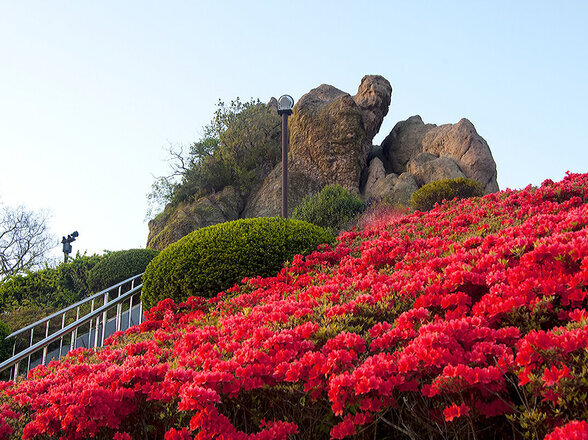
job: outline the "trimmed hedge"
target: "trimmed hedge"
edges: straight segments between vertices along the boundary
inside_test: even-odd
[[[480,183],[472,179],[461,177],[461,178],[438,180],[424,185],[412,194],[411,201],[411,205],[415,210],[422,211],[427,211],[433,208],[436,203],[441,203],[445,200],[451,200],[455,198],[460,199],[485,195],[484,191]]]
[[[318,193],[311,196],[306,196],[294,210],[292,214],[293,218],[311,223],[327,229],[336,234],[350,225],[353,219],[365,209],[365,205],[357,195],[351,193],[340,185],[327,185]]]
[[[159,252],[151,249],[131,249],[129,250],[118,251],[107,254],[92,268],[88,274],[88,284],[91,290],[95,292],[102,290],[140,273],[145,271],[148,264]]]
[[[191,296],[213,297],[220,292],[229,288],[246,277],[275,275],[285,263],[295,255],[309,253],[315,250],[319,244],[333,242],[334,236],[323,228],[298,220],[275,218],[255,218],[236,220],[199,229],[191,233],[164,249],[149,265],[143,278],[142,300],[145,309],[149,309],[163,299],[172,298],[177,304]]]

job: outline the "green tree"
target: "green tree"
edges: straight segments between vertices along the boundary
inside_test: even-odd
[[[247,195],[255,185],[260,183],[280,160],[280,118],[273,109],[257,100],[242,103],[239,98],[227,104],[219,100],[216,110],[210,123],[203,128],[203,136],[185,151],[180,147],[169,147],[171,173],[167,176],[155,178],[151,193],[147,196],[151,207],[148,216],[156,209],[160,209],[167,203],[175,205],[195,197],[201,197],[221,190],[231,184],[243,195]]]

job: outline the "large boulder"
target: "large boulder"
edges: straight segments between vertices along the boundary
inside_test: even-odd
[[[260,189],[252,194],[247,201],[242,217],[244,218],[265,217],[275,217],[281,215],[282,193],[282,164],[280,163],[274,169],[265,179]],[[320,192],[323,186],[321,183],[313,179],[303,172],[295,165],[289,161],[288,172],[288,215],[291,215],[292,211],[302,200],[307,195],[311,195]]]
[[[388,112],[391,100],[392,88],[388,80],[379,75],[367,75],[362,78],[357,94],[353,98],[354,101],[362,111],[362,117],[367,138],[371,141],[379,131],[384,118]]]
[[[363,126],[362,113],[349,94],[344,93],[331,86],[323,85],[303,96],[294,107],[290,125],[290,148],[292,160],[296,167],[313,180],[325,185],[338,183],[351,191],[358,192],[360,177],[370,145]]]
[[[382,145],[382,154],[386,160],[384,164],[388,171],[399,174],[405,172],[416,172],[417,181],[421,184],[431,179],[437,180],[438,175],[444,178],[461,177],[460,172],[466,177],[476,180],[482,185],[486,193],[490,193],[498,191],[496,166],[489,147],[485,140],[477,133],[472,123],[466,119],[462,119],[456,124],[447,124],[439,126],[432,124],[425,124],[419,116],[414,116],[404,121],[397,123]],[[428,156],[418,156],[429,152]]]
[[[460,178],[465,176],[457,162],[452,158],[444,156],[439,157],[428,152],[424,152],[411,159],[407,165],[407,171],[413,175],[417,184],[421,186],[431,182],[439,180]]]
[[[243,208],[243,199],[232,186],[228,186],[218,193],[203,197],[190,202],[183,202],[175,207],[168,206],[163,212],[148,223],[149,231],[147,242],[147,248],[161,250],[184,236],[197,229],[215,224],[238,219]]]
[[[354,193],[359,193],[360,178],[370,149],[373,137],[378,131],[390,103],[391,87],[387,80],[380,76],[365,76],[362,81],[357,93],[354,97],[332,86],[324,84],[302,96],[294,107],[290,125],[290,150],[294,167],[313,181],[319,183],[323,186],[329,184],[339,184]]]
[[[395,125],[390,133],[384,140],[382,144],[382,154],[386,160],[384,163],[388,172],[399,174],[405,172],[409,161],[423,151],[422,148],[422,141],[426,133],[436,126],[433,124],[425,124],[419,115],[415,115],[404,121],[400,121]]]
[[[383,164],[379,158],[375,157],[370,163],[363,194],[364,200],[375,199],[379,199],[396,206],[409,206],[412,193],[419,188],[413,175],[407,172],[399,175],[392,173],[386,174],[384,168]]]
[[[381,159],[375,156],[370,162],[367,169],[367,173],[365,185],[363,192],[364,198],[368,199],[380,196],[380,183],[386,176],[385,168]]]

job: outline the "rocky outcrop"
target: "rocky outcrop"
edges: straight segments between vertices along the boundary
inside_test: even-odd
[[[363,194],[365,200],[376,199],[383,200],[390,204],[408,206],[413,192],[419,188],[413,174],[409,173],[403,173],[400,175],[393,173],[386,174],[384,166],[381,160],[376,156],[370,163]]]
[[[162,213],[148,223],[149,231],[147,243],[148,248],[160,250],[191,232],[202,227],[238,219],[243,207],[242,198],[232,186],[227,186],[221,192],[200,198],[192,202],[183,202],[175,207],[168,206]]]
[[[384,118],[388,112],[391,100],[392,88],[389,82],[384,77],[377,75],[367,75],[362,78],[357,94],[353,98],[354,101],[361,110],[364,128],[366,135],[370,142],[379,131]]]
[[[406,168],[409,161],[423,151],[422,146],[422,141],[426,133],[436,126],[433,124],[424,124],[420,116],[416,115],[409,118],[396,124],[390,133],[384,140],[382,144],[382,154],[385,159],[384,163],[388,172],[399,174],[406,171]]]
[[[437,125],[424,123],[420,116],[413,116],[396,124],[380,147],[371,144],[389,110],[392,88],[386,79],[378,75],[367,75],[361,81],[357,93],[353,96],[330,85],[324,84],[303,95],[295,105],[289,121],[290,136],[288,209],[290,214],[304,197],[319,192],[326,184],[339,184],[366,199],[380,199],[396,205],[408,206],[412,195],[419,187],[431,181],[465,176],[481,183],[487,193],[498,191],[496,167],[487,143],[476,131],[470,121],[463,119],[456,124]],[[220,193],[169,209],[149,223],[148,246],[159,249],[200,227],[244,217],[277,216],[281,215],[282,167],[279,163],[250,194],[240,195],[230,186]],[[277,112],[277,101],[273,98],[267,105]],[[269,170],[260,170],[259,179]]]
[[[322,85],[303,96],[294,107],[290,123],[290,153],[294,167],[310,179],[323,185],[339,183],[351,191],[358,192],[359,180],[365,161],[370,143],[363,128],[362,113],[350,95],[328,85]]]
[[[261,217],[272,217],[281,215],[282,191],[282,164],[280,163],[275,168],[266,178],[261,187],[257,192],[253,193],[247,202],[242,217],[246,218]],[[320,192],[323,186],[320,182],[315,181],[306,174],[300,171],[299,167],[290,162],[288,169],[288,214],[290,215],[294,209],[306,195],[314,194]]]
[[[294,107],[289,123],[290,138],[288,207],[290,213],[305,196],[315,194],[328,184],[339,184],[355,193],[359,193],[360,178],[365,167],[372,140],[380,127],[389,107],[392,89],[388,81],[380,75],[368,75],[363,78],[355,96],[350,95],[332,86],[324,84],[303,95]],[[276,216],[281,214],[281,163],[267,177],[260,189],[248,198],[243,217]]]
[[[425,124],[419,116],[414,116],[404,121],[397,123],[390,134],[384,141],[382,145],[382,153],[385,159],[384,165],[387,170],[394,173],[413,172],[419,185],[441,178],[466,177],[476,180],[482,185],[486,193],[498,191],[496,164],[487,143],[476,131],[472,123],[466,119],[462,119],[456,124],[447,124],[439,126],[432,124]]]
[[[413,175],[419,187],[431,182],[439,180],[465,177],[458,163],[452,158],[444,156],[439,157],[430,153],[424,152],[419,154],[408,162],[407,167],[407,171]]]

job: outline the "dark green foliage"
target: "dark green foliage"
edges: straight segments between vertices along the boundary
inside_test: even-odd
[[[11,340],[5,340],[6,336],[7,336],[11,333],[10,329],[7,324],[0,320],[0,362],[4,361],[12,356],[12,348],[13,344]]]
[[[412,207],[416,210],[423,211],[427,211],[433,208],[436,203],[440,203],[445,200],[451,200],[455,198],[460,199],[485,195],[482,187],[477,181],[467,178],[462,177],[454,179],[447,179],[431,182],[423,186],[413,193],[411,200]]]
[[[302,220],[320,226],[336,233],[350,225],[353,219],[365,209],[365,205],[357,195],[351,193],[340,185],[327,185],[317,194],[305,197],[297,207],[293,211],[292,218]]]
[[[133,276],[143,272],[149,263],[159,252],[151,249],[131,249],[120,251],[112,252],[104,256],[92,269],[88,274],[88,285],[91,291],[96,292],[109,287]]]
[[[256,99],[243,103],[238,98],[227,105],[220,100],[211,123],[204,127],[202,138],[191,145],[187,153],[172,147],[170,151],[170,160],[172,172],[170,176],[158,178],[153,184],[151,193],[147,196],[151,205],[163,205],[170,203],[175,206],[184,201],[202,197],[221,190],[231,184],[240,194],[247,195],[255,185],[260,184],[281,159],[281,145],[280,141],[281,127],[280,118],[274,110]],[[179,177],[179,182],[174,181]]]
[[[166,298],[171,298],[178,303],[194,295],[212,297],[221,291],[231,287],[245,277],[275,275],[285,262],[291,259],[294,255],[308,253],[315,250],[319,244],[330,242],[334,239],[333,235],[321,228],[302,221],[276,218],[256,218],[232,221],[199,229],[193,232],[167,247],[150,263],[143,278],[143,288],[142,299],[145,309],[149,308]]]
[[[87,296],[90,292],[87,280],[87,274],[102,257],[96,255],[90,256],[78,255],[69,263],[61,264],[55,268],[50,268],[11,277],[0,284],[0,309],[3,313],[2,321],[6,323],[11,331],[15,331]]]

